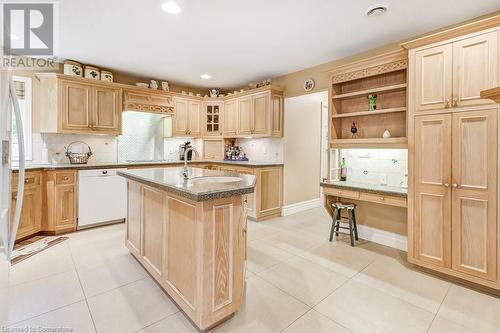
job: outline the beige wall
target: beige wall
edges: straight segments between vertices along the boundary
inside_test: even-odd
[[[285,98],[284,153],[284,206],[320,198],[320,157],[321,111],[321,103],[327,101],[328,97],[328,92],[322,92],[289,98]]]

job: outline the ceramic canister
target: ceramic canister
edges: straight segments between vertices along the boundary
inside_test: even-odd
[[[75,61],[69,60],[65,60],[64,63],[64,68],[63,72],[65,75],[69,75],[82,77],[83,75],[83,65]]]
[[[84,77],[86,78],[100,80],[100,72],[99,68],[92,66],[90,66],[86,65],[85,68],[84,73],[85,73]]]

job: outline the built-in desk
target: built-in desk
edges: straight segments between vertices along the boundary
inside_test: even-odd
[[[376,185],[344,181],[325,181],[320,183],[326,198],[328,196],[351,199],[355,200],[373,202],[388,205],[402,207],[407,207],[407,190],[400,187],[387,186],[383,185]]]

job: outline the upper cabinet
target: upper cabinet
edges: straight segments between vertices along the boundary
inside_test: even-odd
[[[236,99],[229,100],[225,103],[224,132],[224,137],[244,137],[248,136],[255,137],[282,137],[283,133],[283,97],[281,92],[275,91],[270,87],[260,92],[247,94]],[[232,124],[236,123],[236,127]]]
[[[499,78],[499,59],[500,55],[498,41],[499,31],[496,29],[477,33],[432,45],[410,50],[410,58],[414,66],[413,78],[414,108],[416,112],[421,111],[492,103],[480,97],[480,91],[498,86]]]
[[[178,136],[201,137],[201,101],[187,98],[179,97],[174,97],[174,106],[173,129],[173,135]]]
[[[52,74],[39,74],[40,86],[39,103],[40,113],[44,115],[40,120],[40,133],[70,133],[119,135],[121,131],[122,89],[114,84],[105,82],[78,78],[50,73]]]
[[[223,137],[235,137],[237,134],[238,110],[238,99],[233,99],[231,100],[227,100],[224,102],[223,119]]]
[[[222,128],[222,116],[223,102],[204,102],[203,105],[204,118],[203,127],[203,136],[209,138],[214,138],[221,137],[223,129]]]

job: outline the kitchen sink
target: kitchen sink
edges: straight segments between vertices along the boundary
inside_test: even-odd
[[[190,182],[199,184],[212,183],[225,183],[238,182],[242,180],[243,179],[239,177],[223,176],[204,176],[200,177],[196,177],[189,180]]]

